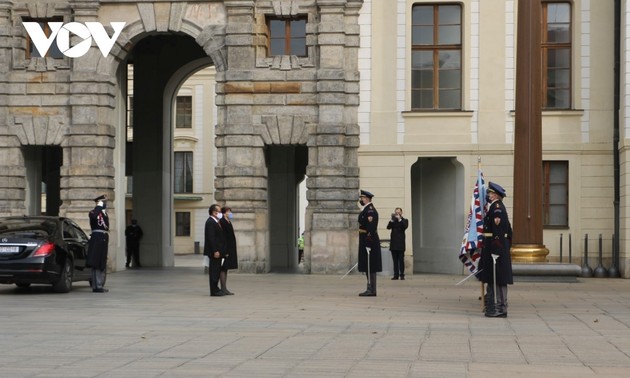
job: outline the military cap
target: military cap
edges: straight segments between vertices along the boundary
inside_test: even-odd
[[[360,192],[360,196],[364,196],[370,198],[370,199],[374,197],[374,195],[368,191],[362,190]]]
[[[102,194],[104,195],[101,195],[95,198],[94,201],[97,202],[103,200],[107,199],[106,198],[106,195]]]
[[[504,197],[506,197],[506,193],[505,189],[498,184],[491,182],[489,182],[489,186],[487,190],[487,191],[496,193],[497,194],[503,198]]]

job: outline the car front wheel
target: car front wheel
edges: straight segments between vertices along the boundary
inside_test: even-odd
[[[72,280],[73,274],[71,262],[67,260],[64,263],[59,279],[53,285],[53,291],[60,293],[67,293],[71,291],[72,287]]]

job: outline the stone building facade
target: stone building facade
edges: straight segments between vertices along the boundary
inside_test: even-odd
[[[145,230],[143,244],[144,266],[172,266],[172,105],[178,86],[194,71],[211,64],[216,69],[217,93],[215,201],[237,208],[240,268],[244,272],[269,272],[271,260],[284,260],[293,248],[295,231],[286,219],[286,208],[292,206],[296,183],[307,175],[308,203],[306,221],[307,271],[315,273],[344,272],[356,257],[356,203],[359,186],[357,109],[359,101],[359,78],[357,62],[359,43],[358,15],[363,1],[345,0],[254,1],[250,0],[201,1],[136,1],[116,0],[94,1],[55,0],[32,2],[0,0],[0,123],[1,189],[0,212],[4,215],[36,214],[42,207],[87,225],[87,213],[93,205],[92,198],[101,193],[109,194],[112,229],[110,263],[113,269],[122,267],[125,190],[125,170],[133,170],[133,213]],[[112,36],[111,22],[127,23],[108,56],[103,56],[94,44],[84,57],[36,57],[31,50],[23,21],[75,23],[100,22]],[[298,16],[306,19],[306,55],[268,56],[267,18],[290,19]],[[134,148],[128,148],[125,136],[126,64],[134,64]],[[42,180],[48,189],[58,184],[57,202],[48,194],[46,206],[36,203]],[[60,154],[54,162],[57,178],[41,167],[54,161],[41,156],[51,152]],[[76,46],[82,39],[73,35],[70,46]],[[286,232],[276,232],[277,227],[290,227]],[[277,257],[271,246],[280,251]]]

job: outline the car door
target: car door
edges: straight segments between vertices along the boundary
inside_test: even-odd
[[[73,221],[66,219],[63,224],[63,236],[68,249],[74,258],[74,270],[75,280],[81,279],[85,279],[89,277],[90,270],[86,268],[86,260],[88,239],[84,232]]]

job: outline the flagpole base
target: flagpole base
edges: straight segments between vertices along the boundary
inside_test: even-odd
[[[532,263],[547,262],[547,255],[549,254],[549,250],[544,245],[528,244],[514,244],[511,248],[511,252],[512,262],[527,263]]]

